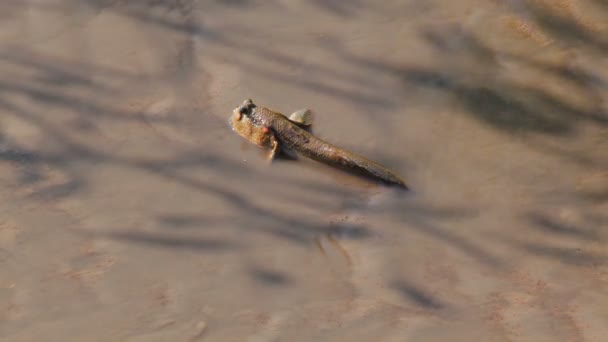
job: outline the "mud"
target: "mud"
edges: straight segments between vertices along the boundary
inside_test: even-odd
[[[187,341],[602,341],[608,332],[608,74],[608,7],[604,1],[284,1],[181,1],[5,0],[0,6],[0,336],[3,341]],[[246,98],[286,113],[305,107],[315,110],[315,135],[369,157],[403,174],[413,191],[403,195],[314,162],[286,161],[269,165],[256,147],[246,145],[228,126],[229,112]]]

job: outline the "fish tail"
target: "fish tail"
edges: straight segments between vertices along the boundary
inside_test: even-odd
[[[409,189],[405,181],[395,173],[387,168],[377,163],[359,155],[346,151],[346,153],[343,157],[343,163],[346,167],[355,171],[369,176],[389,185],[397,186],[404,189]]]
[[[393,171],[375,162],[355,153],[342,149],[328,143],[319,141],[315,148],[306,148],[299,151],[310,158],[326,164],[369,177],[382,182],[388,185],[396,186],[405,189],[409,189],[405,181]]]

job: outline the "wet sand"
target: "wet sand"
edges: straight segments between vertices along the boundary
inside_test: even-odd
[[[608,5],[603,1],[284,1],[179,1],[7,0],[0,3],[0,283],[0,341],[602,341],[608,333],[608,71]],[[286,113],[308,106],[316,112],[315,133],[326,140],[377,160],[404,175],[413,191],[403,195],[310,161],[283,161],[268,165],[257,148],[248,145],[228,127],[229,112],[246,98]]]

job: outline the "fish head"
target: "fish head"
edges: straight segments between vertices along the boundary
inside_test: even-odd
[[[243,102],[240,106],[236,107],[233,111],[233,116],[235,116],[235,118],[240,120],[243,116],[247,116],[249,117],[253,112],[256,107],[256,106],[251,99],[247,99],[243,101]]]
[[[232,130],[250,142],[262,147],[267,147],[271,144],[268,132],[264,127],[256,124],[252,121],[251,116],[254,113],[256,106],[251,99],[246,99],[242,104],[234,109],[229,121]]]
[[[236,126],[250,125],[250,119],[253,112],[256,106],[251,99],[245,99],[242,104],[233,109],[232,114],[230,117],[229,122],[233,129],[234,130]],[[247,122],[240,122],[244,120]]]

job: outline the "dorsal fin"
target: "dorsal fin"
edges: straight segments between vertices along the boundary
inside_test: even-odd
[[[313,114],[311,110],[307,108],[303,108],[305,109],[301,109],[294,112],[289,116],[289,120],[294,123],[304,128],[308,128],[312,125],[313,121]]]

